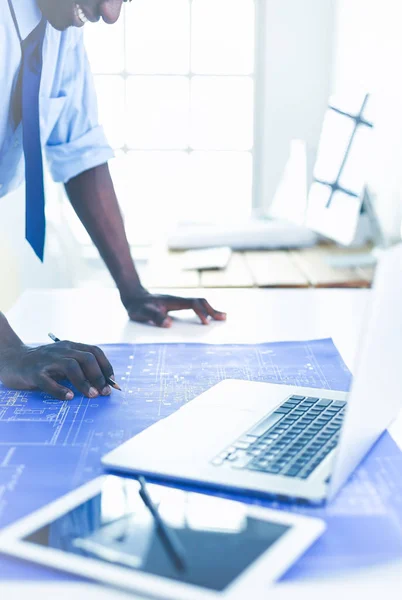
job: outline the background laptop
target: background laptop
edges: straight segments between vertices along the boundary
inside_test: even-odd
[[[217,487],[236,489],[242,491],[322,502],[335,494],[378,438],[394,419],[402,406],[402,381],[400,374],[402,359],[402,244],[383,253],[379,263],[362,334],[355,377],[349,394],[319,389],[234,380],[223,381],[184,406],[172,415],[154,425],[105,456],[102,463],[113,469]]]

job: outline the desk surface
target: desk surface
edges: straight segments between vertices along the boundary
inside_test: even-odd
[[[141,343],[164,342],[251,343],[290,340],[302,340],[332,337],[349,368],[354,356],[369,290],[355,289],[264,289],[228,289],[192,290],[173,290],[175,294],[186,296],[205,296],[214,307],[228,313],[227,323],[211,322],[209,326],[202,326],[192,311],[178,311],[173,327],[168,330],[130,322],[115,289],[70,289],[65,290],[30,290],[25,292],[8,314],[11,323],[25,342],[50,343],[46,333],[53,331],[59,338],[90,343],[115,343],[132,342]]]
[[[363,321],[365,307],[370,292],[366,290],[333,289],[317,290],[307,289],[293,290],[216,290],[200,291],[217,309],[228,311],[228,321],[224,323],[212,323],[208,326],[199,325],[195,316],[187,312],[179,313],[172,330],[162,330],[129,322],[115,290],[31,290],[26,292],[8,314],[11,323],[25,342],[48,342],[47,332],[52,331],[60,337],[93,343],[134,342],[140,343],[157,342],[247,343],[332,337],[349,368],[353,369],[353,361],[358,345],[359,331]],[[324,588],[326,596],[332,598],[354,585],[368,598],[386,587],[390,598],[397,582],[401,583],[402,570],[399,564],[371,570],[337,582],[297,584],[298,598],[321,598]],[[76,600],[95,598],[109,600],[127,596],[85,584],[41,585],[29,585],[29,598],[70,597],[74,592]],[[27,585],[13,584],[9,586],[2,585],[2,600],[22,598]],[[272,598],[292,598],[295,593],[295,584],[281,584],[269,592]]]

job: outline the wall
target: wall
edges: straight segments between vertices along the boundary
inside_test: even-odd
[[[48,220],[47,235],[47,242],[45,252],[45,260],[43,264],[38,259],[25,239],[25,189],[22,185],[17,191],[0,199],[0,309],[3,313],[8,310],[25,289],[37,287],[68,287],[72,284],[67,266],[69,261],[61,243],[62,224],[57,226],[58,234]],[[50,200],[47,204],[51,206]]]
[[[3,312],[9,308],[25,288],[40,281],[42,277],[42,268],[39,261],[31,250],[25,239],[24,229],[25,225],[25,192],[23,186],[19,190],[0,199],[0,307]]]
[[[323,116],[327,106],[332,84],[333,54],[335,15],[335,0],[258,0],[260,25],[264,24],[266,33],[264,47],[262,53],[263,59],[259,67],[264,83],[263,88],[257,88],[257,96],[264,109],[264,117],[256,132],[256,148],[260,159],[257,164],[257,168],[261,173],[260,186],[255,195],[262,197],[265,208],[269,207],[282,176],[289,155],[291,142],[294,138],[305,140],[307,155],[308,181],[312,179],[312,172],[319,140]]]
[[[21,292],[22,287],[22,283],[20,275],[21,262],[19,258],[21,251],[20,244],[16,241],[16,237],[13,233],[15,229],[19,230],[20,226],[18,217],[19,211],[18,203],[20,194],[15,193],[5,198],[0,198],[0,311],[4,312],[9,309]]]
[[[402,2],[398,0],[337,0],[335,46],[334,92],[343,94],[347,90],[362,88],[371,91],[375,106],[374,152],[370,172],[369,183],[377,197],[377,209],[384,231],[390,239],[400,238],[400,227],[402,212],[402,39],[401,31],[402,13]]]

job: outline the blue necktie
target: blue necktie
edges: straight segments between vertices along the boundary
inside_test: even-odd
[[[26,198],[26,238],[39,258],[43,261],[45,237],[45,202],[43,168],[40,134],[39,101],[39,93],[42,68],[42,50],[47,20],[43,18],[39,24],[21,44],[22,52],[21,78],[22,82],[22,112],[23,146],[25,161]]]
[[[44,17],[26,39],[22,41],[12,3],[9,1],[10,9],[21,44],[22,60],[14,100],[14,115],[17,125],[22,119],[23,147],[25,159],[26,203],[26,237],[39,259],[43,261],[45,237],[45,201],[42,154],[40,135],[39,95],[42,70],[42,52],[47,22]]]

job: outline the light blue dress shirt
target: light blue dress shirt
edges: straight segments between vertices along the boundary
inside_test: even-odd
[[[40,92],[40,114],[41,140],[48,166],[55,181],[66,182],[83,171],[107,162],[114,155],[98,122],[96,94],[83,42],[82,30],[72,27],[61,33],[48,24],[43,47],[43,67]],[[9,9],[7,0],[0,0],[0,198],[15,189],[24,181],[24,160],[22,146],[22,125],[16,127],[12,117],[11,103],[21,60],[20,44]],[[39,22],[42,16],[35,0],[12,0],[23,40],[29,35]]]

